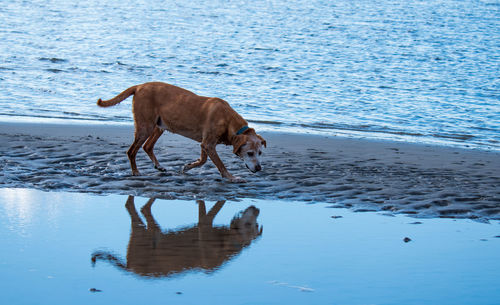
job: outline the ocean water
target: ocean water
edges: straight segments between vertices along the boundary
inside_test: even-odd
[[[357,1],[340,0],[336,1],[154,1],[64,1],[60,0],[28,1],[12,0],[0,5],[0,119],[96,122],[132,123],[130,99],[113,108],[101,109],[94,104],[98,98],[110,98],[132,85],[150,81],[165,81],[203,95],[223,98],[256,127],[269,130],[402,140],[494,150],[500,150],[500,4],[497,0]]]

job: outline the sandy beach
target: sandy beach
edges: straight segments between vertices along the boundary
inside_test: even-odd
[[[199,144],[177,135],[164,134],[154,149],[161,164],[167,169],[167,173],[157,172],[143,150],[138,154],[137,161],[141,176],[135,177],[131,175],[128,159],[125,153],[132,141],[133,125],[76,125],[0,122],[0,186],[11,188],[32,188],[50,191],[87,192],[99,194],[118,194],[171,199],[193,199],[202,198],[207,200],[249,198],[264,199],[281,199],[310,202],[327,202],[331,207],[348,208],[355,211],[383,211],[413,215],[417,217],[435,217],[468,218],[481,220],[500,219],[500,153],[385,141],[360,140],[320,136],[262,132],[268,144],[263,161],[264,171],[252,175],[232,153],[230,148],[220,145],[218,151],[230,172],[247,180],[246,184],[232,184],[222,179],[212,162],[184,174],[180,173],[182,166],[197,159],[199,155]]]

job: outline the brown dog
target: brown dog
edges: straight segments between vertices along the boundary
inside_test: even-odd
[[[165,130],[182,135],[201,143],[201,157],[196,161],[184,166],[183,173],[193,168],[201,166],[206,162],[208,155],[223,176],[233,182],[244,182],[244,180],[230,174],[220,159],[216,151],[216,144],[232,145],[234,153],[242,159],[249,170],[254,173],[261,170],[260,159],[262,146],[266,147],[266,141],[251,128],[248,128],[248,123],[222,99],[199,96],[187,90],[161,82],[152,82],[131,87],[110,100],[104,101],[99,98],[97,105],[104,107],[116,105],[130,96],[134,95],[132,104],[135,127],[135,140],[127,152],[132,170],[132,175],[139,175],[135,160],[138,151],[142,145],[158,170],[165,171],[156,158],[153,151],[155,143]]]

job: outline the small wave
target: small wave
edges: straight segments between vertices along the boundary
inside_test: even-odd
[[[409,136],[424,136],[423,134],[406,131],[397,130],[393,130],[386,127],[371,125],[354,125],[340,124],[318,123],[307,124],[305,123],[298,124],[291,124],[297,127],[307,128],[308,129],[337,130],[356,131],[360,132],[381,133]]]
[[[196,71],[197,74],[201,74],[214,75],[220,75],[223,73],[216,71]]]
[[[340,124],[318,123],[286,123],[277,121],[255,120],[247,120],[252,123],[268,125],[292,127],[293,128],[299,128],[307,130],[319,130],[336,132],[334,131],[349,131],[367,133],[375,133],[408,137],[431,137],[441,139],[449,139],[457,141],[468,141],[476,137],[475,136],[468,134],[439,133],[427,134],[401,130],[396,130],[381,126],[365,125],[348,125]]]
[[[83,116],[73,115],[66,111],[67,116],[57,115],[31,114],[20,114],[16,113],[0,112],[0,116],[15,118],[27,118],[40,119],[44,119],[53,120],[51,119],[60,120],[70,120],[86,122],[105,121],[113,121],[108,117],[95,115],[91,117],[89,116]],[[116,116],[113,118],[115,122],[122,123],[130,120],[130,118],[121,116]],[[36,110],[42,113],[43,110]],[[46,110],[44,112],[51,112]]]
[[[397,89],[395,87],[383,85],[378,86],[379,89]]]
[[[276,48],[259,47],[254,47],[253,50],[262,51],[266,51],[277,52],[280,50]]]
[[[438,138],[451,139],[455,140],[466,141],[475,138],[475,136],[466,134],[446,134],[440,133],[442,134],[432,134],[432,136]]]
[[[111,72],[103,69],[97,70],[89,69],[85,69],[78,67],[72,67],[66,70],[69,72],[82,73],[113,73]]]
[[[145,66],[133,65],[128,67],[128,71],[143,71],[153,68],[150,66]]]
[[[114,61],[116,62],[108,62],[102,63],[102,65],[107,66],[112,66],[116,65],[121,66],[128,66],[128,64],[123,63],[119,61]]]
[[[284,123],[276,121],[259,120],[247,120],[248,122],[258,124],[274,125],[279,126],[284,124]]]
[[[198,74],[213,75],[220,76],[218,75],[234,76],[234,74],[225,72],[213,71],[197,71],[194,73]]]
[[[64,70],[52,68],[48,68],[50,69],[46,69],[44,70],[50,72],[55,73],[59,73],[64,72]]]
[[[489,2],[484,4],[487,6],[489,6],[500,7],[500,3],[496,2]]]
[[[266,71],[275,72],[283,70],[281,67],[275,66],[263,66],[260,68]]]
[[[41,61],[45,61],[53,63],[61,63],[68,62],[68,60],[60,58],[52,57],[40,57],[39,60]]]
[[[472,135],[464,134],[446,134],[444,133],[426,134],[415,132],[400,130],[394,130],[386,127],[369,125],[346,125],[342,124],[316,123],[286,123],[277,121],[263,120],[248,120],[248,122],[258,124],[266,125],[283,126],[295,128],[300,128],[306,130],[320,130],[336,132],[337,131],[347,131],[371,133],[376,133],[408,137],[430,137],[463,141],[467,141],[476,137]]]

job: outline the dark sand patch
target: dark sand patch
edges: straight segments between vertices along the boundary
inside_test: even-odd
[[[402,143],[370,141],[271,133],[263,134],[268,143],[263,163],[264,171],[254,176],[246,170],[242,162],[233,155],[229,147],[219,146],[218,151],[230,172],[248,180],[247,184],[231,184],[221,178],[216,168],[210,161],[200,169],[195,169],[184,175],[180,173],[182,166],[197,159],[200,151],[199,144],[176,135],[165,134],[154,149],[161,164],[167,169],[167,173],[157,172],[144,151],[138,154],[137,160],[142,176],[131,177],[126,151],[131,143],[133,131],[132,126],[91,126],[1,123],[0,140],[0,186],[98,193],[132,194],[148,197],[189,199],[197,198],[216,199],[256,198],[293,200],[331,203],[333,207],[351,207],[355,210],[364,211],[382,210],[426,217],[500,219],[500,153],[455,149]]]

